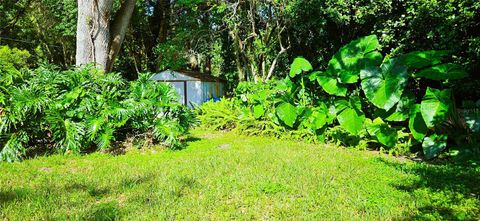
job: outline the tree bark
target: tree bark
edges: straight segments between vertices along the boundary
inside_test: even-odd
[[[106,70],[110,71],[112,69],[115,59],[119,52],[125,37],[125,34],[128,28],[133,12],[135,5],[135,0],[126,0],[122,5],[118,12],[116,14],[111,30],[111,43],[107,63]]]
[[[242,61],[241,57],[242,51],[243,50],[241,40],[239,36],[238,35],[238,31],[235,27],[234,30],[230,31],[234,44],[234,48],[235,62],[237,69],[239,81],[245,81],[246,79],[245,73],[243,68],[242,65]]]
[[[113,5],[113,0],[78,0],[77,36],[76,45],[76,65],[79,66],[92,63],[97,67],[109,72],[122,44],[133,10],[135,4],[135,0],[125,0],[122,4],[114,19],[113,24],[110,23]]]

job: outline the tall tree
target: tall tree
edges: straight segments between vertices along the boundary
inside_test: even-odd
[[[76,55],[76,62],[77,66],[91,63],[95,64],[106,71],[110,71],[119,52],[129,25],[135,5],[135,0],[123,0],[120,7],[115,14],[112,21],[111,15],[113,14],[113,0],[78,0],[77,36]]]

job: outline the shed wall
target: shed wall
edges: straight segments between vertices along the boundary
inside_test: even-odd
[[[175,90],[179,96],[178,101],[183,104],[185,104],[185,91],[184,82],[164,82],[171,85],[175,88]]]
[[[179,72],[173,71],[168,70],[154,75],[151,79],[167,83],[173,86],[179,95],[179,102],[189,106],[193,106],[191,103],[200,104],[211,99],[224,96],[224,82],[211,82],[205,81],[185,75]]]
[[[191,106],[191,103],[201,104],[203,101],[202,90],[203,92],[202,83],[201,81],[188,81],[187,84],[187,101],[189,106]]]
[[[224,95],[224,84],[220,82],[203,82],[203,101],[206,101],[214,98],[223,97]]]

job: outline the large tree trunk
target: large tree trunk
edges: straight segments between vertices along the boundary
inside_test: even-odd
[[[76,66],[93,63],[98,67],[108,72],[111,68],[122,43],[135,5],[135,0],[125,0],[118,11],[112,24],[110,24],[110,20],[112,12],[113,0],[78,0],[77,38],[76,53]]]

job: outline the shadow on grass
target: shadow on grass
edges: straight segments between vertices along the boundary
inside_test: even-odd
[[[189,136],[187,137],[182,141],[186,144],[202,140],[202,138],[197,137],[193,136]]]
[[[405,214],[405,220],[480,220],[480,170],[467,166],[447,163],[440,165],[435,165],[424,163],[417,163],[407,164],[385,160],[380,158],[380,161],[388,166],[393,167],[405,173],[415,175],[415,179],[410,178],[405,180],[401,183],[394,184],[394,187],[402,191],[408,192],[418,202],[415,205],[418,212],[415,214]]]
[[[84,220],[94,220],[99,221],[116,220],[120,218],[120,208],[118,204],[119,203],[111,202],[104,202],[106,203],[101,203],[97,204],[91,208],[91,210],[84,218]]]
[[[31,194],[31,190],[22,188],[18,188],[14,189],[5,191],[0,191],[0,209],[4,204],[25,199],[27,196]]]

